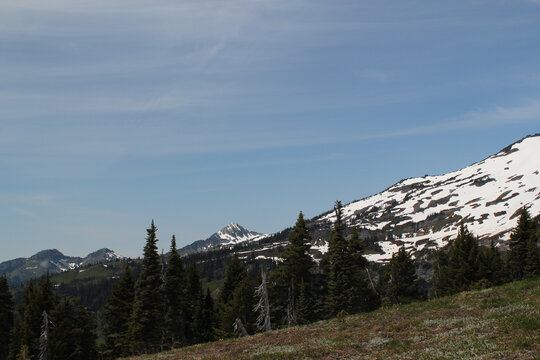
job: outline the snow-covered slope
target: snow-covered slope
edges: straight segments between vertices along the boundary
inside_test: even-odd
[[[182,253],[186,254],[206,250],[212,248],[224,246],[232,246],[237,244],[259,240],[268,236],[268,235],[248,230],[236,223],[231,223],[226,226],[205,240],[199,240],[179,250]]]
[[[440,247],[456,236],[460,221],[463,220],[471,231],[481,239],[494,239],[498,245],[504,246],[517,222],[518,211],[525,205],[533,216],[540,214],[540,134],[523,139],[482,161],[460,170],[439,176],[428,176],[403,180],[379,194],[346,205],[343,209],[344,219],[348,225],[371,230],[378,230],[387,234],[386,240],[378,243],[384,253],[368,255],[369,260],[380,261],[388,258],[403,245],[408,249],[421,250],[427,247]],[[334,212],[314,219],[315,223],[335,222]]]

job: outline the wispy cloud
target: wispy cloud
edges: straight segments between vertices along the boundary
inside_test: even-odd
[[[367,79],[376,81],[383,82],[387,81],[390,77],[390,75],[386,72],[374,69],[366,69],[359,71],[355,74],[359,77]]]
[[[28,152],[45,156],[52,154],[65,153],[68,149],[71,154],[99,154],[111,156],[126,154],[137,155],[207,153],[229,151],[243,151],[359,141],[397,137],[412,136],[487,127],[499,127],[522,123],[540,124],[540,100],[533,100],[517,106],[495,106],[491,108],[474,110],[448,119],[434,119],[425,125],[413,126],[389,124],[388,130],[369,130],[360,135],[353,135],[345,128],[341,129],[337,128],[332,133],[306,128],[295,129],[279,123],[256,121],[224,121],[220,123],[213,120],[204,121],[172,120],[140,120],[134,119],[72,123],[73,122],[58,122],[47,129],[38,124],[4,123],[4,131],[0,132],[0,151],[10,153],[11,149],[24,149]]]
[[[376,132],[358,137],[350,137],[345,141],[358,141],[372,139],[413,136],[418,135],[440,133],[478,128],[502,126],[520,123],[533,123],[540,124],[540,100],[531,100],[522,105],[508,107],[498,106],[491,108],[474,110],[447,120],[434,119],[432,124],[420,126],[397,129],[389,131]]]
[[[57,199],[57,196],[48,193],[26,194],[16,193],[0,192],[0,200],[5,202],[9,202],[20,203],[31,205],[43,205],[50,204],[52,201]]]

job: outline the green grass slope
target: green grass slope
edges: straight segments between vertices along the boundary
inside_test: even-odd
[[[164,353],[128,358],[132,360],[225,359],[438,359],[540,359],[540,279],[531,279],[490,289],[461,293],[454,296],[430,301],[379,309],[371,313],[318,322],[307,326],[290,328],[239,339],[231,339],[179,349]]]

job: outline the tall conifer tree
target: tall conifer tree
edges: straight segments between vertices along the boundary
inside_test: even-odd
[[[227,267],[225,280],[219,294],[219,298],[220,302],[224,304],[229,303],[232,299],[234,290],[239,283],[248,275],[242,261],[239,258],[237,253],[235,253],[232,258]]]
[[[19,306],[18,311],[22,316],[23,320],[22,325],[22,340],[19,345],[32,358],[37,358],[40,352],[40,344],[39,340],[43,323],[42,316],[44,311],[50,314],[57,302],[52,290],[52,284],[48,272],[45,277],[40,279],[36,287],[31,280],[28,282],[23,294],[23,303]],[[14,350],[14,354],[19,354],[20,350]]]
[[[448,250],[442,249],[437,252],[434,270],[433,283],[434,287],[433,291],[436,297],[450,295],[458,292],[503,283],[505,279],[502,260],[498,251],[493,245],[489,248],[480,248],[478,244],[478,239],[470,233],[466,226],[462,223],[457,237],[451,245]]]
[[[304,282],[309,288],[311,279],[311,271],[315,265],[315,263],[309,252],[311,245],[311,237],[308,232],[302,211],[300,212],[295,225],[288,238],[289,243],[282,257],[283,258],[282,267],[286,277],[287,277],[287,283],[293,282],[298,285],[295,288],[295,297],[299,297],[300,287],[300,283]]]
[[[255,310],[256,303],[255,298],[255,287],[249,276],[246,276],[236,287],[233,293],[232,306],[232,314],[235,319],[240,319],[248,333],[253,334],[256,330],[256,318],[257,316]]]
[[[206,342],[213,341],[215,337],[216,316],[214,302],[209,289],[207,289],[202,305],[196,317],[195,323],[196,331],[199,337],[199,342]]]
[[[51,314],[51,320],[52,324],[49,345],[49,359],[56,360],[97,360],[96,341],[97,337],[95,332],[96,322],[94,315],[88,310],[82,307],[75,305],[72,299],[65,297],[57,304]]]
[[[357,232],[353,232],[353,235],[350,241],[345,240],[345,230],[342,217],[342,205],[340,201],[336,201],[335,210],[336,220],[330,234],[329,245],[329,249],[326,255],[326,259],[328,268],[328,285],[327,312],[329,316],[333,316],[342,311],[349,313],[353,313],[372,310],[379,305],[379,299],[367,283],[364,273],[366,262],[362,255],[363,247],[361,242],[358,238]]]
[[[306,287],[304,282],[300,282],[300,292],[298,300],[296,307],[296,320],[297,324],[301,325],[311,323],[314,319],[314,302],[312,296],[306,291]]]
[[[135,293],[134,304],[130,327],[130,334],[132,350],[135,354],[156,352],[161,349],[163,333],[163,315],[161,262],[156,243],[158,240],[156,236],[157,229],[153,220],[151,226],[147,231],[146,244],[144,248],[143,268],[135,287]]]
[[[289,234],[287,247],[280,257],[283,259],[277,268],[271,273],[270,278],[273,284],[270,288],[274,308],[277,313],[284,313],[286,308],[290,318],[288,322],[297,322],[294,318],[299,302],[301,286],[303,282],[305,296],[308,297],[312,296],[313,288],[312,289],[313,277],[312,272],[316,265],[309,252],[311,245],[311,237],[308,232],[305,220],[302,212],[300,212],[295,225]],[[309,313],[308,318],[314,315]],[[313,307],[308,310],[313,312]]]
[[[133,308],[134,294],[134,283],[131,268],[127,265],[118,282],[113,285],[111,293],[104,308],[104,330],[103,328],[106,344],[106,355],[113,358],[129,355],[131,351],[129,341],[129,326]]]
[[[203,302],[203,295],[202,284],[199,272],[194,261],[188,266],[187,273],[187,287],[186,315],[187,313],[186,322],[187,322],[186,329],[186,336],[188,343],[192,344],[200,342],[201,340],[200,328],[197,323],[202,310]]]
[[[421,298],[418,286],[418,280],[415,266],[410,254],[406,251],[404,247],[401,247],[398,251],[392,255],[392,258],[386,268],[383,278],[385,293],[391,303],[398,304],[408,303],[412,300]]]
[[[535,222],[531,220],[530,215],[527,209],[523,207],[516,227],[511,235],[509,245],[510,250],[508,258],[508,266],[511,278],[514,280],[520,280],[529,275],[533,275],[538,274],[539,269],[538,260],[540,259],[539,250],[537,246],[536,226]]]
[[[185,272],[181,258],[177,251],[176,244],[176,239],[174,234],[171,241],[170,255],[168,261],[165,280],[166,310],[166,315],[167,333],[168,341],[171,346],[175,347],[187,344],[187,340],[185,335],[186,327],[187,287]]]
[[[527,255],[526,255],[524,271],[526,277],[540,276],[540,249],[538,246],[538,236],[531,236],[527,243]]]
[[[8,355],[9,351],[10,334],[13,327],[14,316],[13,315],[14,305],[12,297],[8,284],[7,277],[4,275],[0,277],[0,325],[0,348],[0,359],[6,359]]]
[[[477,278],[487,286],[494,285],[499,285],[505,282],[507,277],[505,273],[505,267],[499,251],[495,246],[493,241],[491,241],[490,247],[481,247],[479,250],[477,264],[478,262],[478,271]]]
[[[248,276],[247,271],[241,259],[239,259],[236,253],[231,260],[227,268],[225,281],[220,293],[219,301],[220,311],[220,322],[221,330],[230,336],[233,336],[233,325],[236,319],[239,318],[248,332],[254,330],[255,317],[254,307],[255,303],[254,298],[254,287]]]
[[[334,208],[336,218],[330,235],[328,252],[327,253],[329,271],[328,278],[328,289],[327,310],[329,315],[332,316],[343,310],[349,312],[351,308],[349,292],[350,290],[350,284],[347,277],[351,266],[351,260],[347,255],[347,243],[345,239],[342,218],[342,205],[340,201],[336,201]]]

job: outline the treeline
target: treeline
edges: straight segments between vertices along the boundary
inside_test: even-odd
[[[50,359],[110,359],[135,354],[150,353],[233,336],[239,336],[361,312],[371,311],[381,306],[418,301],[430,296],[439,297],[466,290],[483,288],[540,274],[540,254],[538,246],[538,225],[524,208],[510,239],[508,252],[502,254],[492,243],[490,247],[481,247],[477,239],[462,223],[457,237],[451,244],[435,253],[433,267],[432,291],[428,294],[420,290],[412,254],[401,247],[380,271],[374,271],[364,256],[365,246],[354,228],[347,238],[341,203],[335,202],[335,220],[329,237],[328,250],[320,261],[315,261],[310,254],[311,239],[302,212],[298,217],[295,226],[287,232],[287,244],[280,256],[280,261],[272,267],[262,265],[249,267],[236,253],[231,259],[226,269],[224,282],[217,294],[211,294],[209,289],[204,289],[195,261],[186,266],[177,251],[175,236],[171,239],[170,253],[167,262],[158,254],[156,228],[153,222],[147,232],[142,269],[136,280],[131,266],[126,266],[118,282],[114,284],[103,311],[103,344],[96,346],[96,324],[91,312],[68,298],[53,294],[49,277],[42,279],[37,286],[29,281],[21,304],[15,311],[5,276],[0,279],[0,322],[7,325],[0,328],[0,359],[35,359],[45,351]]]

